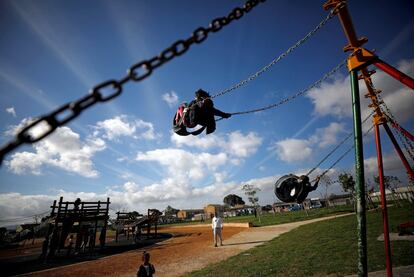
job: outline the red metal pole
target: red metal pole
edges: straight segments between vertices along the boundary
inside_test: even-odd
[[[388,123],[383,123],[383,125],[394,146],[395,149],[404,165],[406,169],[410,179],[414,184],[414,172],[412,168],[410,166],[401,149],[398,144],[392,132],[387,124]]]
[[[380,69],[399,81],[414,90],[414,79],[398,70],[385,62],[379,59],[373,63],[373,64]]]
[[[414,141],[414,136],[402,127],[397,123],[393,121],[391,123],[393,127],[401,131],[403,134],[405,136],[413,141]]]
[[[379,125],[375,124],[375,134],[376,144],[377,156],[378,170],[380,187],[381,201],[382,212],[383,222],[384,237],[384,241],[386,260],[387,276],[392,277],[393,274],[392,271],[391,250],[389,236],[389,229],[387,209],[386,196],[384,182],[383,162],[382,158],[382,154]]]

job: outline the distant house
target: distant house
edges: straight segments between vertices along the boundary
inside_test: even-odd
[[[327,204],[330,206],[336,206],[347,205],[351,205],[352,203],[352,196],[349,192],[348,194],[336,195],[331,195],[327,200]]]
[[[392,190],[388,189],[385,189],[386,199],[389,200],[396,200],[393,198],[401,199],[405,199],[410,201],[411,203],[414,202],[414,188],[411,186],[408,186],[404,187],[399,187]],[[381,195],[379,191],[378,192],[374,192],[369,195],[372,197],[373,201],[379,202],[381,201],[380,199]]]
[[[206,218],[212,218],[216,212],[222,216],[225,210],[225,206],[224,205],[216,204],[210,204],[205,207],[204,208],[204,213],[206,216]]]
[[[273,204],[273,210],[274,208],[275,212],[279,212],[279,213],[281,212],[288,211],[296,204],[294,203],[290,203],[278,202]]]
[[[204,210],[202,209],[183,209],[177,212],[177,217],[180,219],[184,220],[188,220],[192,219],[195,215],[199,214],[203,214],[204,212]]]
[[[19,233],[23,231],[27,230],[31,232],[34,232],[35,227],[39,226],[41,224],[34,223],[32,224],[22,224],[17,226],[16,228],[16,232]]]

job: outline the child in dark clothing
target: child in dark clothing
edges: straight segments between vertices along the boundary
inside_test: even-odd
[[[137,277],[152,277],[154,273],[155,275],[155,270],[154,266],[150,263],[149,264],[150,259],[150,255],[149,253],[144,251],[143,254],[142,259],[143,263],[142,266],[141,264],[137,273]]]

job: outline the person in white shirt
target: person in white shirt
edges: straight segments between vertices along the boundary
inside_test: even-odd
[[[214,240],[214,246],[217,247],[218,239],[220,240],[220,246],[223,246],[222,238],[222,234],[223,224],[221,217],[217,214],[216,212],[212,220],[212,225]]]

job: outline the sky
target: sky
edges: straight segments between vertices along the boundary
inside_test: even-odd
[[[272,0],[261,4],[240,19],[211,34],[202,44],[191,46],[186,53],[155,70],[145,81],[127,83],[121,96],[111,101],[91,107],[70,123],[57,129],[52,135],[35,144],[22,146],[7,155],[0,168],[0,225],[31,221],[33,215],[49,213],[52,202],[63,195],[65,201],[73,201],[79,196],[84,202],[111,199],[111,213],[121,210],[145,213],[148,208],[164,209],[169,205],[178,209],[201,208],[211,203],[221,203],[225,196],[234,192],[248,202],[240,186],[247,183],[259,187],[258,200],[263,206],[278,201],[273,193],[275,180],[286,174],[304,174],[317,165],[353,128],[350,83],[346,67],[303,95],[273,109],[233,117],[218,122],[214,134],[182,137],[172,133],[172,119],[179,104],[193,100],[195,90],[201,88],[214,95],[246,79],[267,65],[308,33],[328,15],[322,8],[324,1]],[[207,25],[214,19],[227,15],[233,8],[244,5],[243,1],[210,1],[124,0],[116,1],[90,0],[54,1],[2,0],[0,6],[0,144],[6,144],[24,124],[67,103],[86,95],[92,87],[109,79],[122,79],[131,65],[157,55],[179,39],[187,39],[196,28]],[[308,87],[346,59],[343,49],[347,42],[338,18],[334,17],[307,41],[254,80],[238,89],[214,99],[215,108],[231,113],[260,108],[275,103]],[[414,22],[412,1],[350,1],[348,5],[358,36],[370,39],[364,47],[375,51],[383,60],[414,77]],[[374,86],[382,91],[382,98],[398,122],[412,133],[414,129],[414,92],[378,70],[373,76]],[[397,176],[407,184],[406,172],[382,129],[383,155],[386,175]],[[372,133],[364,137],[365,176],[368,180],[377,175],[375,141]],[[327,174],[334,180],[340,172],[354,172],[354,155],[352,151]],[[353,143],[351,139],[317,168],[311,177],[330,167]],[[364,96],[367,90],[360,84],[361,106],[363,119],[371,112]],[[340,186],[334,183],[328,193],[342,194]],[[325,189],[321,186],[310,197],[321,197]],[[363,129],[369,129],[372,121],[368,120]]]

